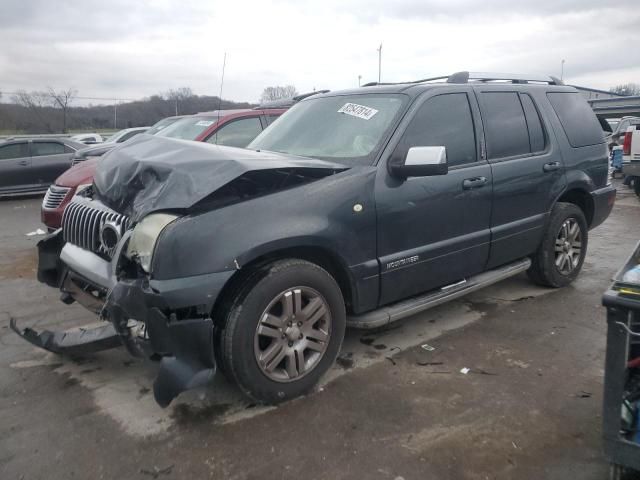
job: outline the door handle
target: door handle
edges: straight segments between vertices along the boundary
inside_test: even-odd
[[[561,166],[560,162],[557,161],[544,164],[543,169],[544,172],[549,172],[558,170],[562,167]]]
[[[17,163],[19,163],[19,165],[23,166],[27,166],[29,162],[26,160],[21,160]]]
[[[487,178],[485,177],[481,176],[479,177],[475,177],[467,179],[464,180],[462,185],[463,189],[467,190],[477,188],[484,186],[487,182]]]

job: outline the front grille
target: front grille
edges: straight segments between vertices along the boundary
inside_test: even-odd
[[[49,210],[53,210],[59,207],[71,189],[66,187],[62,187],[54,185],[51,185],[47,191],[43,200],[42,208]]]
[[[115,246],[108,247],[100,240],[101,229],[107,223],[113,228],[119,231],[120,238],[129,227],[129,218],[110,209],[99,202],[82,197],[76,196],[64,210],[62,221],[63,237],[65,241],[87,250],[91,251],[105,258],[111,259],[115,252]]]

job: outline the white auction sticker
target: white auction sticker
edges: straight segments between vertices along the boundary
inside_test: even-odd
[[[367,120],[371,119],[378,111],[378,110],[365,106],[352,103],[347,103],[338,110],[338,113],[342,113],[350,115],[359,118]]]
[[[194,125],[199,126],[203,126],[207,127],[212,125],[215,122],[211,121],[201,120],[203,121],[199,121]]]

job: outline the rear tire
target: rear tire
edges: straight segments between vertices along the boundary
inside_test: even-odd
[[[557,288],[563,287],[571,283],[578,275],[583,264],[586,253],[588,241],[588,227],[584,214],[580,208],[570,203],[558,202],[553,208],[541,243],[537,251],[532,257],[532,264],[527,273],[530,279],[539,285]]]
[[[257,402],[271,404],[282,402],[308,393],[335,361],[344,337],[346,322],[345,304],[339,286],[330,274],[317,265],[300,259],[288,259],[275,262],[262,268],[248,278],[242,288],[238,290],[226,314],[225,327],[221,332],[220,355],[224,372],[235,381],[243,392]]]

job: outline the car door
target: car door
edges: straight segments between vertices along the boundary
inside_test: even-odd
[[[35,182],[43,187],[47,187],[53,183],[58,176],[59,176],[71,166],[71,157],[74,150],[63,143],[59,141],[49,140],[32,140],[31,147],[32,174]]]
[[[237,147],[242,148],[246,147],[258,134],[262,132],[263,128],[259,115],[251,117],[245,117],[229,121],[225,123],[219,128],[209,137],[205,141],[213,144]]]
[[[31,158],[29,154],[29,146],[27,141],[15,141],[0,145],[0,191],[5,192],[17,190],[27,190],[33,187],[33,183],[31,172]]]
[[[492,168],[493,182],[493,206],[491,222],[492,239],[491,250],[487,267],[492,268],[534,253],[541,241],[548,213],[554,200],[559,196],[566,183],[561,155],[556,144],[550,141],[548,125],[544,122],[537,104],[529,93],[506,89],[489,91],[477,87],[484,129],[488,160]]]
[[[492,185],[490,165],[481,156],[481,132],[476,129],[480,126],[478,105],[469,87],[460,87],[442,92],[442,88],[431,90],[411,108],[398,130],[402,133],[391,153],[385,152],[376,177],[375,193],[377,214],[377,248],[381,274],[380,304],[385,304],[429,290],[463,280],[467,277],[483,271],[489,254]],[[446,146],[449,170],[447,175],[401,179],[395,178],[389,173],[388,163],[396,158],[405,156],[408,148],[417,146]]]

